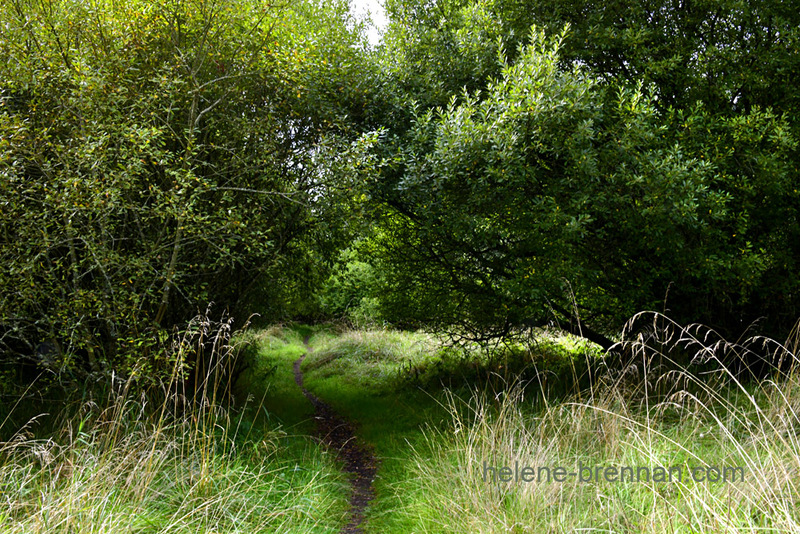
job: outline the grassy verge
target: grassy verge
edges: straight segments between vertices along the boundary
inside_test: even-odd
[[[589,389],[570,395],[563,383],[580,383],[594,354],[572,339],[544,338],[528,352],[512,346],[503,352],[455,351],[429,335],[381,330],[337,331],[332,328],[276,327],[241,337],[249,367],[239,382],[241,403],[236,411],[205,403],[186,410],[185,398],[175,394],[156,407],[148,398],[114,394],[103,407],[88,401],[64,411],[54,432],[34,434],[35,420],[0,444],[0,532],[337,532],[347,521],[347,485],[334,458],[309,436],[313,431],[312,408],[295,384],[291,364],[306,351],[302,339],[310,335],[314,351],[304,360],[305,385],[357,425],[357,433],[373,446],[380,461],[375,498],[368,511],[365,531],[382,533],[545,532],[799,532],[800,474],[800,374],[788,372],[772,380],[745,384],[721,362],[742,348],[687,329],[667,337],[683,344],[675,347],[655,336],[639,336],[630,346],[634,359]],[[784,360],[797,360],[791,350],[771,344]],[[686,362],[701,366],[702,376],[680,370]]]
[[[597,529],[604,532],[684,532],[688,533],[751,532],[797,532],[800,460],[794,408],[800,385],[794,382],[765,386],[754,396],[741,392],[749,406],[732,399],[711,409],[703,405],[684,405],[678,422],[660,410],[632,409],[613,388],[590,402],[561,403],[535,413],[529,410],[519,389],[499,400],[478,394],[468,400],[468,416],[464,416],[464,401],[454,397],[451,402],[455,431],[429,430],[424,446],[418,449],[405,503],[407,514],[418,518],[416,532],[572,532]],[[505,466],[516,473],[530,466],[526,481],[498,471]],[[573,475],[554,473],[559,466]]]
[[[692,328],[676,332],[671,342],[641,336],[628,345],[635,358],[626,372],[612,374],[607,382],[596,387],[591,395],[545,404],[531,402],[521,387],[512,387],[499,396],[477,391],[466,399],[453,395],[448,402],[453,427],[427,429],[423,446],[417,449],[410,484],[405,488],[404,513],[417,518],[415,532],[579,532],[583,531],[660,533],[799,532],[800,474],[800,378],[796,373],[780,374],[773,379],[744,383],[729,369],[731,353],[746,354],[745,346],[714,341],[712,336]],[[678,370],[675,354],[683,361],[701,362],[709,374],[699,376]],[[777,360],[796,361],[796,355],[772,342]],[[695,357],[686,359],[689,348]],[[670,371],[658,371],[657,364]]]
[[[255,400],[259,392],[254,391],[247,407],[233,411],[207,402],[188,408],[182,395],[173,394],[162,404],[153,406],[147,398],[116,393],[101,406],[89,401],[72,410],[62,407],[63,416],[55,412],[49,425],[59,430],[44,437],[34,435],[36,420],[20,429],[0,445],[0,533],[119,533],[232,532],[253,533],[338,532],[346,518],[346,488],[336,464],[314,440],[271,416]],[[259,351],[288,358],[297,351],[295,340],[258,340]],[[301,420],[303,409],[286,399],[285,421]]]

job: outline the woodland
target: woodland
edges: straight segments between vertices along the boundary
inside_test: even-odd
[[[799,491],[791,475],[800,466],[795,361],[800,333],[800,4],[774,0],[605,0],[384,0],[388,23],[376,45],[365,36],[370,21],[355,17],[347,0],[3,0],[0,4],[0,291],[0,478],[1,532],[362,532],[567,532],[597,525],[614,532],[796,532]],[[581,505],[561,506],[567,486],[489,485],[474,468],[486,457],[513,466],[513,443],[534,443],[528,465],[585,463],[635,465],[620,452],[633,443],[641,465],[667,462],[668,450],[698,463],[704,454],[745,466],[754,487],[653,489],[606,484],[608,502],[588,485],[568,486]],[[325,438],[315,439],[312,412],[322,406],[343,415],[366,445],[375,483],[357,504]],[[445,526],[452,509],[464,510],[456,527]],[[685,510],[673,495],[690,495]]]

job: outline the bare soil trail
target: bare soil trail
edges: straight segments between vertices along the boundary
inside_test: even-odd
[[[374,496],[372,484],[377,470],[377,461],[370,449],[356,438],[352,424],[339,415],[326,403],[304,388],[301,365],[306,356],[312,351],[308,343],[309,337],[303,340],[308,352],[294,362],[293,370],[296,383],[315,408],[315,415],[318,437],[330,448],[336,450],[344,465],[344,471],[350,474],[351,495],[350,499],[351,517],[349,524],[342,529],[343,534],[363,533],[361,526],[364,516],[365,509]]]

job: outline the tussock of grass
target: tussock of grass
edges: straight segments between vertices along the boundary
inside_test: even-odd
[[[133,403],[128,403],[111,420],[74,433],[61,445],[55,439],[35,440],[20,434],[1,447],[0,485],[3,489],[0,514],[3,519],[3,532],[259,532],[302,531],[335,532],[341,511],[336,499],[338,481],[333,467],[310,443],[300,458],[289,458],[281,449],[282,434],[274,431],[243,442],[232,435],[218,435],[219,428],[235,428],[235,423],[220,414],[200,424],[188,418],[166,424],[162,421],[141,421],[115,429],[117,417],[135,416],[141,409]]]
[[[438,344],[432,336],[421,333],[413,333],[384,329],[373,329],[371,330],[347,330],[339,335],[333,336],[324,334],[315,336],[314,340],[315,350],[318,354],[320,359],[333,359],[344,356],[355,361],[366,362],[384,361],[395,363],[426,359],[436,350]]]
[[[315,349],[304,364],[304,370],[321,378],[338,376],[355,386],[359,385],[372,390],[397,387],[402,379],[405,371],[435,359],[441,343],[432,336],[421,333],[402,332],[385,329],[374,329],[370,330],[347,330],[338,335],[318,333],[311,339]]]
[[[305,361],[303,369],[311,375],[311,380],[332,378],[373,391],[410,391],[420,387],[434,394],[444,388],[455,389],[478,385],[491,388],[498,379],[503,383],[513,379],[522,379],[535,382],[552,395],[570,390],[582,380],[586,381],[588,363],[599,358],[599,347],[570,335],[557,335],[552,332],[542,331],[525,346],[517,344],[488,348],[472,344],[452,345],[443,338],[420,332],[405,332],[388,329],[346,330],[333,333],[318,330],[310,339],[315,351]]]
[[[415,523],[416,532],[567,532],[587,529],[608,532],[684,532],[701,533],[740,532],[798,532],[800,495],[800,411],[800,376],[791,373],[753,384],[743,384],[719,359],[716,371],[727,376],[726,381],[714,380],[712,386],[695,376],[673,370],[666,377],[643,376],[640,384],[618,379],[595,389],[589,400],[560,402],[536,410],[519,386],[495,395],[476,393],[465,401],[453,395],[448,402],[453,425],[446,429],[430,427],[415,452],[413,473],[398,496],[403,514]],[[578,466],[650,468],[682,466],[682,479],[619,481],[598,480],[582,481],[570,476],[563,480],[502,481],[483,468],[487,467],[564,467],[567,472],[577,472]],[[688,469],[713,467],[742,469],[745,479],[714,482],[694,480]],[[668,357],[663,342],[655,351],[650,339],[640,338],[631,345],[640,355]],[[692,334],[690,344],[707,360],[716,358],[714,348]],[[651,396],[646,384],[660,380],[670,382],[674,387],[662,387],[657,396]],[[686,349],[687,331],[671,345]],[[728,478],[739,475],[728,470]]]

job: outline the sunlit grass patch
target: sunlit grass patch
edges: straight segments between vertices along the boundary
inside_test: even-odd
[[[311,340],[315,350],[309,356],[304,364],[304,369],[310,376],[327,377],[338,375],[345,382],[354,386],[362,386],[374,391],[380,389],[398,387],[402,385],[404,374],[408,369],[436,360],[442,342],[430,335],[419,332],[404,332],[386,329],[373,329],[371,330],[348,330],[338,335],[319,331]]]

